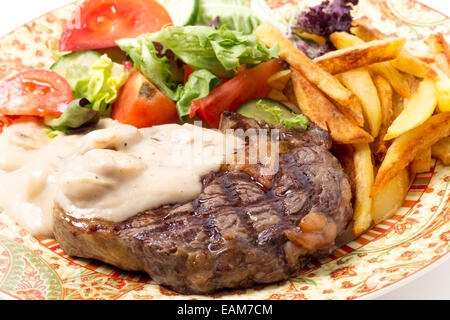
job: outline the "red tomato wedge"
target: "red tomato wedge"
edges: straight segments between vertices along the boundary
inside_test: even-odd
[[[243,103],[256,98],[261,98],[268,97],[272,89],[267,84],[267,80],[276,73],[283,70],[279,60],[271,60],[253,68],[241,71],[233,78],[215,89],[206,97],[192,102],[191,112],[190,117],[193,118],[197,114],[213,128],[218,128],[221,115],[224,111],[236,111]]]
[[[138,71],[135,71],[119,92],[118,98],[113,105],[112,112],[112,118],[124,124],[132,125],[138,128],[142,128],[176,122],[178,118],[175,102],[171,100],[160,91]]]
[[[195,69],[192,67],[188,65],[184,65],[184,85],[186,85],[186,83],[187,83],[190,76],[194,71],[195,73]]]
[[[120,39],[137,37],[141,34],[145,33],[158,31],[165,26],[173,23],[170,16],[163,6],[156,1],[152,0],[87,0],[75,11],[65,27],[59,43],[59,51],[73,51],[108,48],[117,46],[115,41]]]
[[[21,115],[28,116],[51,117],[59,117],[65,110],[68,104],[73,100],[73,96],[70,85],[65,78],[54,72],[49,70],[42,70],[31,70],[20,73],[4,81],[0,85],[0,114],[7,116],[16,116]]]

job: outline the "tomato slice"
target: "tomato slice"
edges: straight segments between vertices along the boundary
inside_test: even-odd
[[[70,85],[65,78],[55,72],[48,70],[42,70],[31,70],[20,73],[4,81],[0,85],[0,114],[7,116],[16,116],[20,115],[46,117],[59,117],[65,110],[68,104],[73,100],[73,96]]]
[[[176,122],[178,118],[175,102],[171,100],[160,91],[138,71],[135,71],[119,92],[118,98],[113,105],[112,112],[112,118],[124,124],[132,125],[138,128],[142,128]]]
[[[218,128],[221,115],[224,111],[236,111],[243,103],[252,99],[268,97],[272,89],[267,84],[267,80],[274,74],[282,70],[279,60],[270,60],[253,68],[241,71],[234,77],[215,89],[206,97],[192,102],[191,112],[190,117],[193,118],[197,114],[213,128]]]
[[[120,39],[138,37],[140,34],[158,31],[165,26],[173,23],[170,16],[163,6],[156,1],[152,0],[87,0],[75,11],[65,27],[59,43],[59,51],[73,51],[108,48],[117,46],[115,41]]]
[[[195,69],[192,67],[188,65],[184,65],[184,85],[186,85],[186,83],[187,83],[190,76],[194,71],[195,73]]]

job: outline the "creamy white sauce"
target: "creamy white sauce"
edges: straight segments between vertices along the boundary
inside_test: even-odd
[[[98,129],[85,135],[61,136],[51,139],[46,136],[42,126],[34,123],[15,124],[5,129],[0,136],[0,207],[30,233],[34,235],[45,236],[52,236],[53,216],[52,211],[55,203],[75,218],[96,218],[114,222],[119,222],[131,217],[140,212],[167,204],[180,203],[195,199],[201,192],[201,177],[210,172],[219,170],[220,166],[242,146],[242,141],[233,136],[187,124],[182,126],[174,124],[142,129],[119,124],[111,120],[102,120]]]

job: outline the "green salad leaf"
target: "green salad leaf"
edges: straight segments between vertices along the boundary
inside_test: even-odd
[[[49,136],[54,136],[60,133],[69,134],[73,133],[79,128],[92,123],[96,123],[99,119],[99,112],[92,109],[92,105],[90,104],[88,100],[83,98],[84,99],[77,99],[70,103],[67,108],[65,112],[58,118],[46,118],[44,123],[52,129],[49,132]]]
[[[117,98],[119,89],[127,81],[129,74],[125,70],[123,65],[115,63],[105,55],[103,55],[91,66],[89,74],[81,75],[80,76],[73,89],[75,98],[86,98],[91,102],[93,110],[98,111],[100,116],[106,115],[109,113],[108,106],[114,102]]]
[[[177,91],[176,85],[172,80],[166,57],[159,58],[153,42],[161,44],[165,50],[171,50],[180,60],[196,69],[205,69],[220,77],[232,77],[241,64],[256,65],[279,56],[279,47],[269,49],[257,40],[256,35],[244,35],[240,32],[229,30],[223,26],[217,30],[213,27],[203,26],[188,26],[184,27],[172,26],[155,33],[142,35],[135,39],[124,39],[117,42],[121,49],[127,52],[133,61],[144,74],[161,89],[172,98]]]
[[[182,91],[180,100],[177,103],[177,109],[180,118],[183,122],[190,113],[192,101],[206,97],[206,96],[220,84],[220,79],[210,72],[203,69],[194,71],[190,76]]]
[[[117,98],[118,92],[121,86],[125,83],[128,78],[129,74],[125,69],[123,65],[115,63],[106,55],[101,55],[94,51],[79,51],[61,57],[52,67],[53,70],[66,78],[71,86],[75,99],[87,98],[91,103],[91,108],[99,113],[99,116],[107,116],[109,113],[109,105],[113,103]]]
[[[227,29],[239,31],[245,34],[251,34],[254,29],[260,24],[260,20],[255,15],[252,10],[248,1],[246,0],[200,0],[200,8],[198,14],[196,24],[208,24],[218,17],[219,19],[219,26],[226,25]]]
[[[180,90],[177,83],[173,79],[172,73],[170,69],[170,65],[167,57],[165,56],[160,57],[158,52],[155,47],[152,34],[144,34],[137,38],[123,39],[116,42],[122,50],[126,52],[133,62],[136,69],[140,71],[165,94],[173,100],[178,100],[180,95]]]
[[[275,119],[276,123],[280,123],[284,125],[288,131],[293,127],[299,127],[303,130],[307,130],[309,123],[308,119],[304,115],[292,113],[292,117],[287,117],[283,116],[283,112],[281,108],[277,106],[269,106],[261,101],[256,102],[256,106],[273,115]]]

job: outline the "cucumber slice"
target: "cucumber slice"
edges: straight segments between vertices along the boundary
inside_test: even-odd
[[[199,11],[200,5],[200,0],[158,0],[165,8],[169,13],[172,19],[175,26],[179,26],[194,25],[196,22]]]
[[[87,74],[91,72],[91,66],[98,61],[101,56],[101,54],[95,51],[78,51],[63,56],[58,60],[51,66],[51,70],[52,70],[66,78],[73,89],[75,84],[80,78],[80,74]]]
[[[282,111],[281,117],[289,119],[293,117],[292,111],[288,107],[282,103],[271,99],[263,98],[251,100],[243,104],[236,112],[247,117],[248,118],[252,118],[256,120],[263,120],[271,124],[275,124],[279,123],[273,114],[267,111],[262,108],[256,105],[260,102],[270,107],[275,107],[273,106],[279,107]]]

